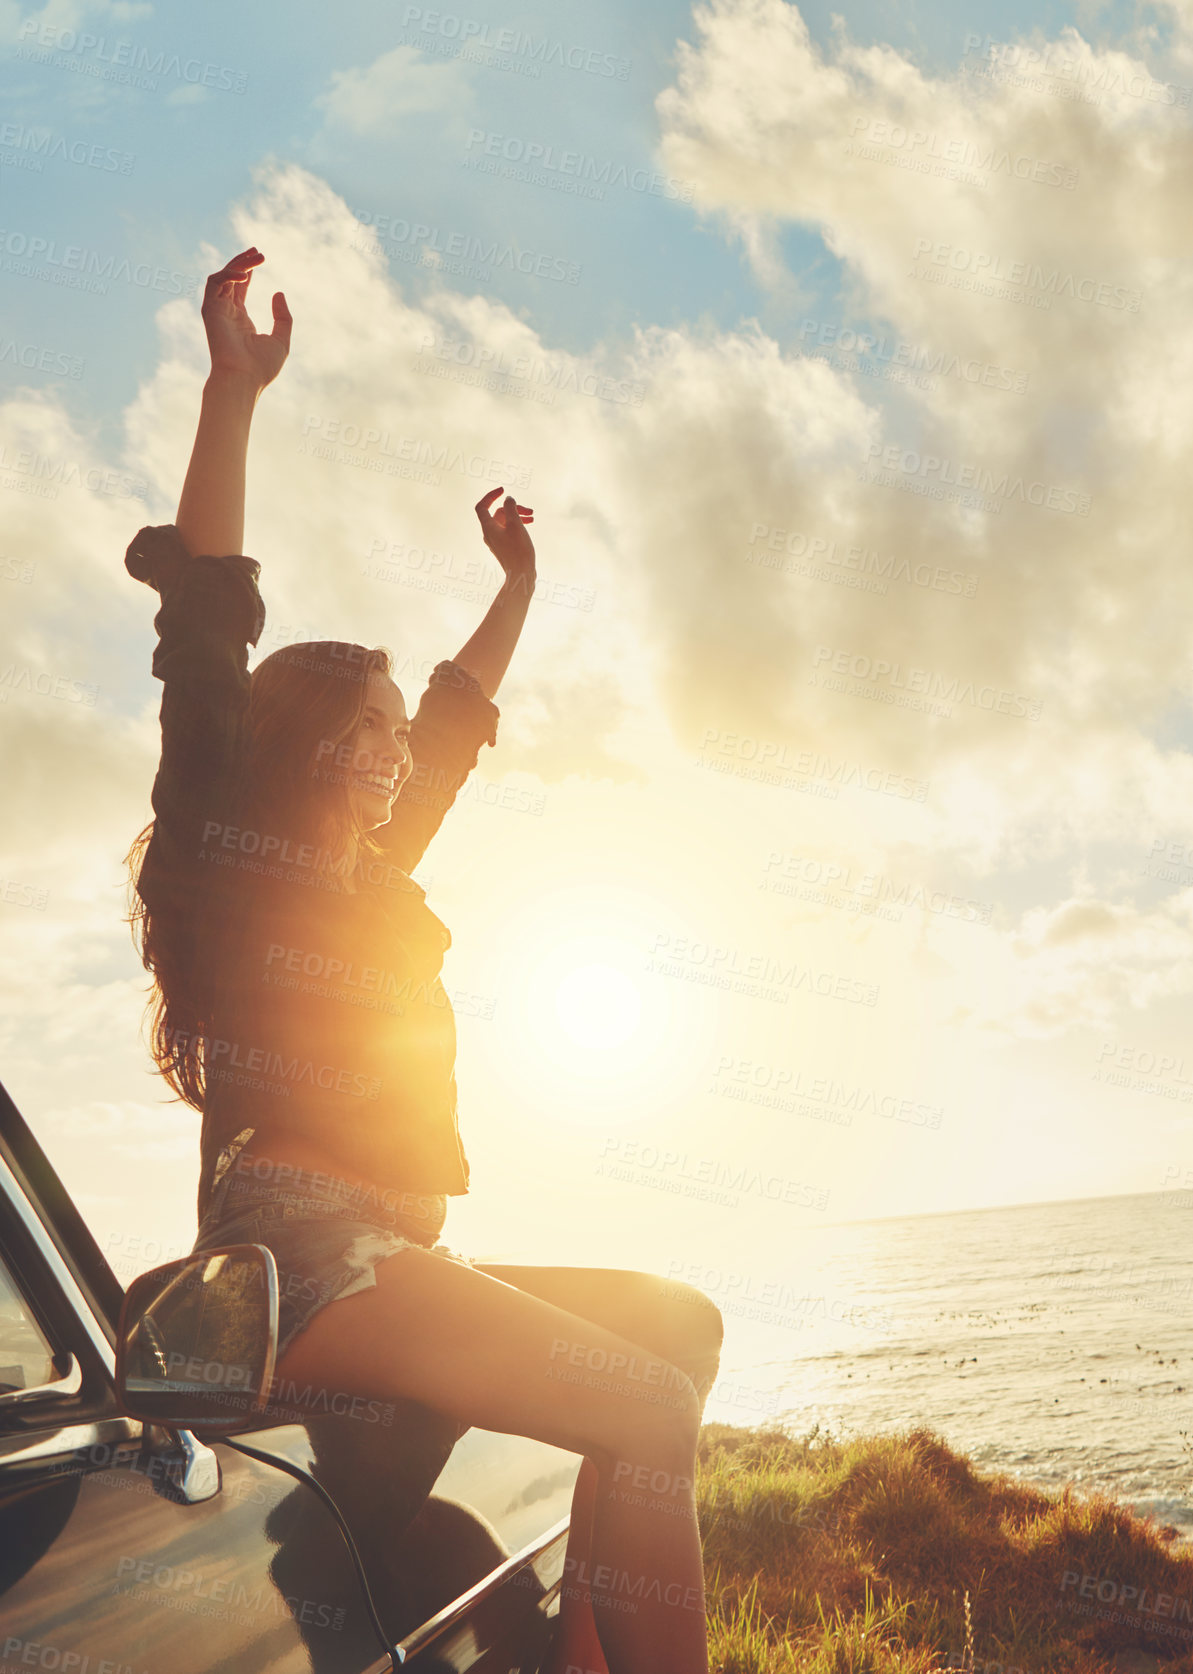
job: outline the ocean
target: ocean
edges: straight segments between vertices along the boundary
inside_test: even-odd
[[[738,1275],[707,1273],[701,1285],[726,1314],[722,1371],[705,1416],[735,1424],[777,1423],[797,1435],[817,1424],[840,1437],[926,1425],[984,1469],[1002,1471],[1047,1488],[1099,1489],[1193,1538],[1193,1191],[1176,1191],[864,1222],[798,1233],[784,1254],[784,1283],[764,1286]]]

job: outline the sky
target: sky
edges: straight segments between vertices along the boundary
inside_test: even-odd
[[[776,0],[472,9],[52,3],[39,12],[0,0],[0,491],[0,1078],[35,1130],[122,1278],[191,1247],[199,1119],[156,1078],[140,1028],[147,984],[126,925],[124,851],[149,817],[161,691],[151,674],[153,595],[122,568],[135,530],[174,519],[207,364],[199,305],[204,277],[248,244],[265,252],[248,304],[260,328],[281,288],[296,320],[289,363],[258,404],[250,450],[245,549],[260,561],[268,622],[252,661],[295,639],[338,637],[388,645],[412,710],[429,666],[465,643],[498,583],[471,508],[501,483],[534,508],[539,587],[498,701],[499,733],[415,875],[454,937],[443,975],[458,1014],[460,1117],[474,1184],[450,1209],[445,1239],[489,1258],[781,1276],[822,1229],[839,1222],[1182,1187],[1193,1180],[1193,794],[1187,460],[1193,418],[1187,210],[1193,112],[1193,6],[799,6]]]

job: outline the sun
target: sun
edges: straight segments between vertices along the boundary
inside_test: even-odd
[[[594,962],[578,965],[558,979],[554,999],[554,1012],[560,1026],[568,1037],[580,1047],[618,1049],[628,1043],[641,1026],[643,1018],[643,996],[640,988],[626,971],[608,963]]]
[[[650,951],[659,934],[659,910],[653,893],[638,884],[588,880],[578,883],[570,877],[579,864],[574,852],[567,857],[568,877],[554,887],[540,874],[522,897],[490,902],[490,937],[502,956],[492,979],[499,986],[504,1024],[484,1038],[489,1055],[485,1072],[515,1091],[519,1107],[550,1111],[554,1120],[586,1125],[648,1116],[653,1120],[668,1106],[693,1059],[707,1046],[702,1020],[693,1015],[688,987],[660,977],[651,968]]]
[[[609,1099],[654,1109],[662,1091],[673,1081],[684,1055],[682,1019],[666,986],[653,983],[645,971],[644,933],[629,931],[610,914],[600,930],[579,915],[539,923],[532,945],[520,951],[521,979],[501,1042],[512,1076],[526,1094],[542,1098],[577,1121],[609,1120]]]
[[[641,978],[642,959],[635,945],[616,930],[582,929],[574,923],[555,925],[555,935],[545,934],[528,966],[526,989],[530,1037],[525,1044],[534,1058],[602,1078],[621,1074],[652,1053],[660,1030],[659,1007]]]

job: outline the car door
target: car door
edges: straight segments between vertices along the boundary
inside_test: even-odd
[[[0,1665],[60,1670],[62,1674],[340,1674],[377,1674],[392,1667],[335,1515],[312,1484],[224,1442],[199,1451],[186,1499],[178,1484],[182,1465],[173,1433],[127,1419],[114,1406],[112,1324],[88,1299],[86,1277],[23,1187],[19,1160],[8,1145],[0,1149]],[[302,1529],[301,1562],[293,1561],[295,1529]]]
[[[341,1669],[389,1674],[394,1660],[376,1648],[400,1640],[409,1665],[442,1674],[531,1674],[548,1645],[563,1581],[570,1498],[579,1458],[528,1438],[459,1428],[409,1401],[386,1406],[378,1424],[327,1414],[301,1425],[278,1421],[231,1434],[196,1456],[190,1502],[179,1503],[175,1482],[183,1463],[167,1432],[153,1433],[118,1413],[113,1393],[114,1346],[123,1288],[27,1124],[0,1084],[0,1669],[27,1666],[78,1674],[188,1674],[191,1668],[332,1674]],[[219,1462],[219,1495],[203,1501],[203,1469]],[[120,1651],[143,1641],[164,1661],[138,1663]],[[124,1625],[96,1627],[106,1612],[124,1613]]]

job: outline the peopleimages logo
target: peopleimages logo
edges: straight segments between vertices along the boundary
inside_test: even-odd
[[[115,1570],[117,1579],[107,1588],[109,1594],[131,1597],[142,1603],[167,1603],[194,1616],[220,1616],[248,1627],[261,1613],[269,1613],[295,1621],[341,1631],[347,1616],[346,1607],[284,1595],[278,1586],[258,1586],[252,1591],[238,1578],[214,1577],[203,1568],[195,1569],[157,1563],[155,1559],[121,1555]],[[77,1669],[79,1674],[87,1674],[88,1658],[67,1656],[60,1660],[31,1662],[26,1654],[22,1662],[45,1669]],[[118,1665],[104,1661],[97,1668],[116,1670]],[[238,1618],[230,1611],[243,1608]]]
[[[1048,79],[1057,81],[1056,91],[1067,97],[1082,96],[1086,102],[1102,103],[1102,95],[1108,93],[1162,104],[1188,107],[1193,97],[1193,88],[1183,84],[1159,83],[1120,54],[1104,61],[1064,55],[1059,43],[1050,43],[1041,49],[1022,41],[1008,42],[970,32],[965,37],[964,56],[979,55],[998,72],[998,78],[1009,80],[1012,84],[1047,88]],[[1023,72],[1041,71],[1041,77]]]
[[[28,370],[34,370],[77,379],[83,377],[84,361],[79,356],[29,343],[19,343],[15,338],[0,338],[0,366],[9,361],[14,368],[18,365]]]
[[[41,126],[28,127],[18,122],[0,123],[0,147],[13,150],[28,158],[35,171],[41,172],[43,161],[48,158],[127,175],[133,171],[136,159],[133,154],[82,139],[72,139]]]
[[[166,1031],[169,1046],[177,1061],[184,1055],[201,1058],[207,1079],[229,1081],[289,1097],[292,1087],[303,1085],[374,1100],[380,1097],[383,1083],[376,1077],[367,1077],[353,1069],[327,1065],[316,1065],[313,1060],[302,1060],[296,1055],[287,1057],[267,1046],[255,1046],[176,1028]],[[280,1080],[272,1082],[264,1080],[264,1076],[278,1076]]]
[[[976,142],[968,137],[944,136],[928,129],[908,127],[895,121],[859,114],[854,117],[850,138],[864,135],[878,147],[902,151],[919,160],[933,160],[977,169],[981,172],[1073,190],[1078,184],[1078,170],[1061,162],[1008,151],[991,142]]]
[[[829,1188],[783,1176],[767,1175],[747,1162],[742,1164],[709,1157],[690,1157],[689,1153],[610,1136],[603,1140],[597,1172],[604,1178],[640,1184],[652,1184],[675,1195],[695,1196],[731,1207],[740,1207],[740,1194],[779,1203],[825,1210],[829,1200]]]
[[[980,292],[984,286],[1000,283],[1049,296],[1067,297],[1132,312],[1139,312],[1142,293],[1137,289],[1035,262],[1019,259],[1004,260],[1001,254],[974,250],[921,236],[914,245],[913,261],[926,255],[930,264],[972,281],[972,288]],[[910,277],[926,277],[913,266]]]
[[[94,707],[99,686],[66,675],[9,664],[0,671],[0,702],[7,702],[10,691],[26,691],[70,702],[80,702],[86,707]]]
[[[932,670],[826,646],[818,645],[814,654],[813,667],[818,670],[827,662],[833,677],[851,677],[856,681],[879,683],[889,688],[950,703],[959,702],[994,713],[1039,720],[1042,701],[1013,691],[961,680]],[[832,685],[830,680],[813,675],[809,683]]]
[[[922,479],[935,493],[935,497],[944,497],[945,487],[995,496],[989,509],[997,510],[999,500],[1021,501],[1039,507],[1086,516],[1090,509],[1090,497],[1076,489],[1025,479],[1006,470],[998,471],[976,462],[961,461],[873,440],[867,446],[865,466],[880,458],[880,469],[906,477]]]
[[[873,590],[885,593],[890,579],[919,587],[969,597],[976,595],[980,579],[976,574],[925,561],[916,562],[855,543],[848,544],[820,535],[778,527],[756,520],[751,527],[748,560],[770,568],[790,568],[806,574],[821,576],[820,563],[859,573],[849,576],[851,583],[862,576],[873,577]],[[789,554],[794,561],[788,565],[784,557],[774,561],[765,555],[770,552]]]
[[[832,905],[848,904],[851,910],[865,911],[888,905],[901,910],[909,906],[937,915],[985,925],[990,922],[993,905],[905,879],[898,880],[883,872],[865,871],[830,858],[773,850],[769,850],[758,888]]]
[[[870,791],[923,802],[927,797],[928,783],[882,768],[865,766],[844,758],[837,760],[805,748],[790,754],[787,741],[769,740],[706,728],[696,764],[728,772],[741,771],[742,776],[760,776],[797,788],[801,779],[822,780],[824,793],[834,799],[841,787]],[[787,779],[778,778],[783,771],[791,776]],[[721,761],[704,759],[721,756]]]
[[[536,37],[524,30],[507,25],[495,27],[488,22],[418,5],[406,5],[402,20],[406,33],[412,35],[419,31],[460,45],[462,57],[483,49],[507,56],[511,62],[524,61],[527,68],[537,75],[541,65],[546,64],[625,81],[630,75],[630,61],[613,54],[545,36]]]
[[[681,181],[642,166],[632,167],[570,149],[559,149],[547,142],[471,127],[464,161],[474,163],[482,157],[499,160],[509,164],[524,164],[531,172],[539,170],[574,179],[579,183],[591,182],[602,190],[610,185],[691,203],[695,185],[689,181]]]
[[[447,273],[470,272],[487,277],[502,270],[572,284],[580,284],[581,264],[564,257],[532,249],[520,248],[516,241],[458,231],[446,232],[428,223],[412,222],[404,218],[352,211],[361,228],[372,236],[373,244],[357,242],[352,246],[393,256],[408,248],[421,265],[432,265]],[[423,262],[424,255],[430,255],[431,261]]]
[[[183,59],[178,53],[152,49],[129,41],[114,41],[103,35],[44,22],[32,17],[25,20],[19,31],[19,39],[24,43],[35,36],[38,53],[25,44],[18,48],[17,57],[46,62],[54,52],[67,55],[67,62],[92,58],[109,67],[104,79],[131,80],[155,91],[158,77],[173,77],[188,84],[243,94],[247,87],[247,73],[195,58]]]
[[[144,262],[131,263],[127,257],[121,259],[75,244],[60,245],[58,240],[18,230],[0,229],[0,253],[4,255],[3,270],[39,277],[51,277],[55,282],[93,290],[117,280],[178,295],[192,295],[198,287],[198,278]]]
[[[1130,1606],[1129,1615],[1193,1622],[1193,1611],[1190,1599],[1182,1595],[1158,1592],[1145,1585],[1121,1582],[1113,1578],[1066,1570],[1063,1574],[1060,1590],[1062,1594],[1071,1589],[1076,1589],[1076,1595],[1082,1599],[1096,1599],[1099,1603],[1123,1610]]]
[[[953,351],[931,349],[902,340],[859,330],[839,322],[804,319],[798,333],[801,345],[806,345],[811,337],[817,348],[831,348],[843,354],[889,362],[915,372],[955,377],[970,384],[1022,393],[1028,387],[1029,372],[959,355]]]

